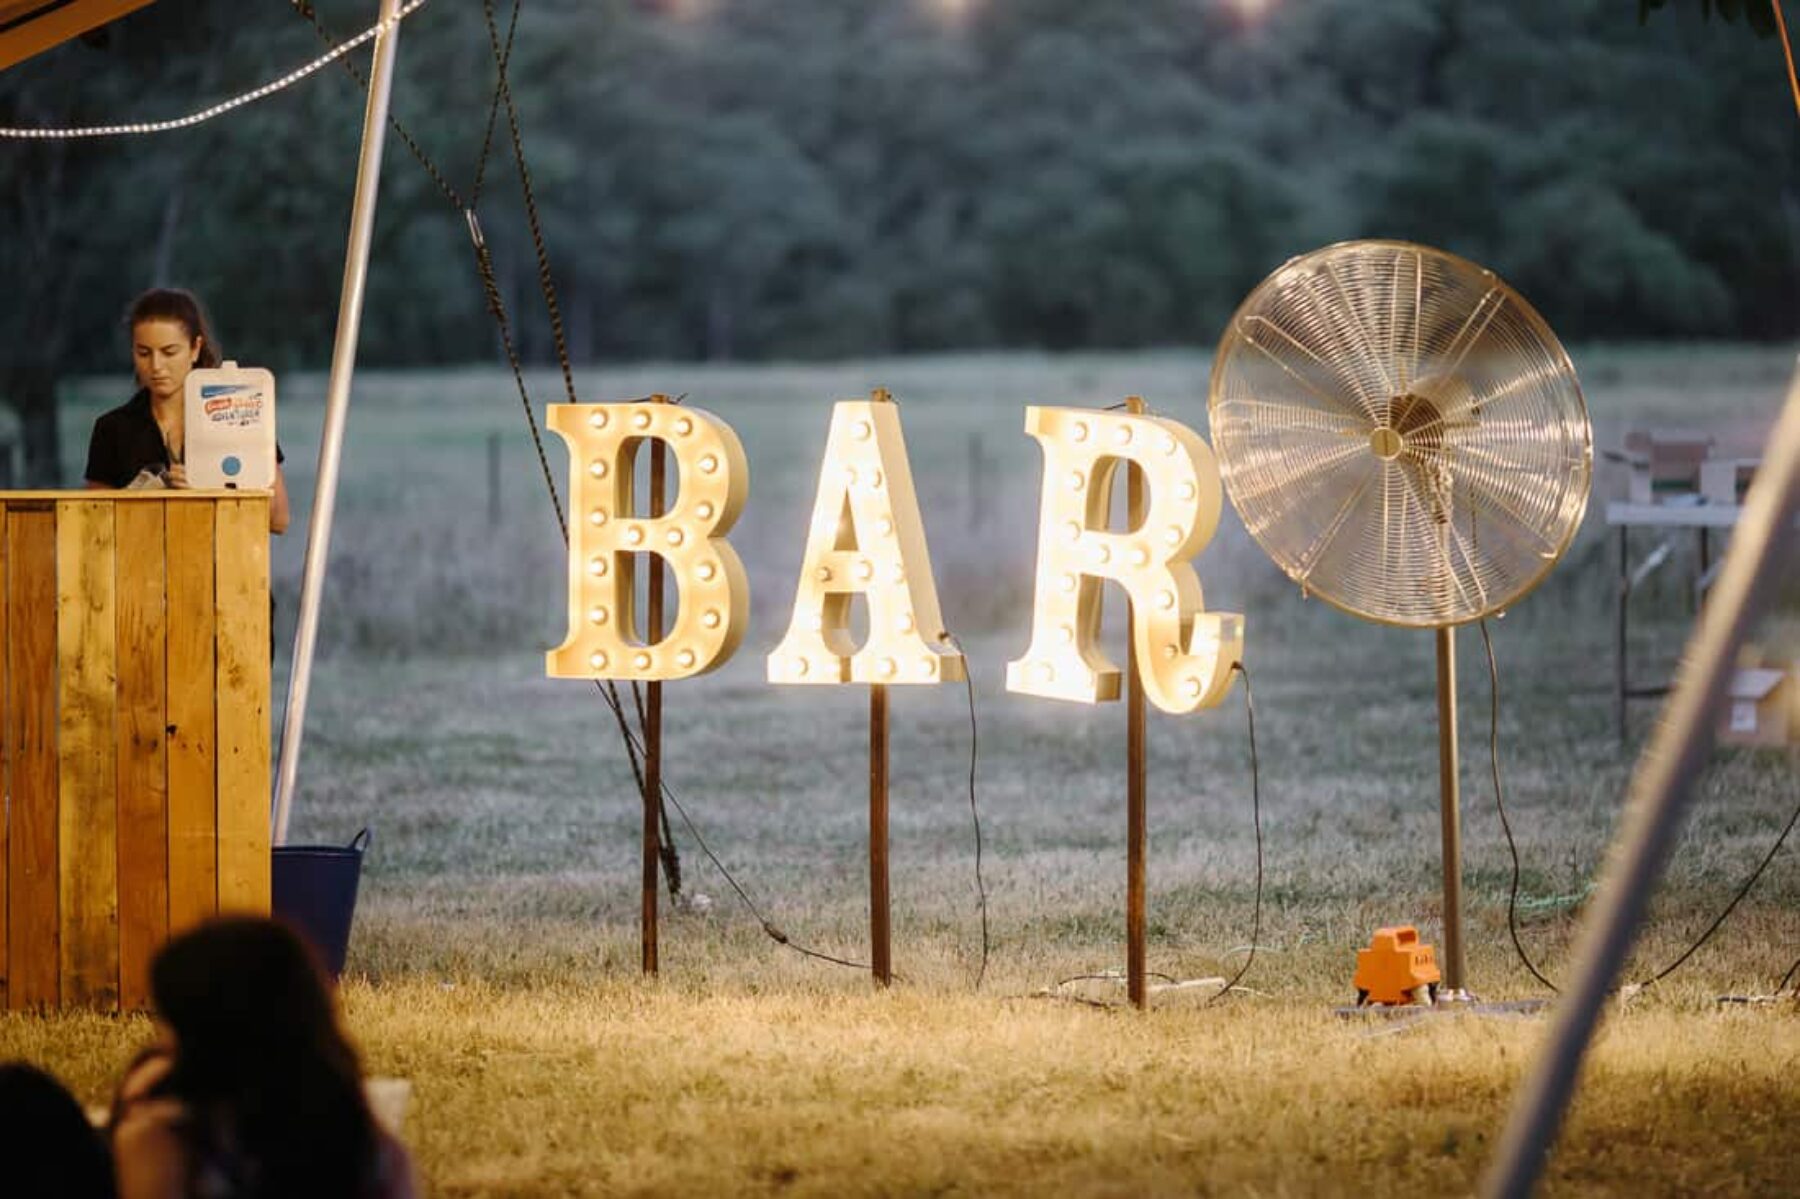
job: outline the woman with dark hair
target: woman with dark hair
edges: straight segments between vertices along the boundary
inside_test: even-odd
[[[18,1199],[112,1199],[114,1192],[112,1169],[103,1142],[77,1101],[54,1077],[23,1061],[0,1064],[0,1169],[4,1169],[5,1193]]]
[[[357,1055],[338,1027],[330,986],[310,949],[282,924],[255,916],[218,918],[168,942],[151,964],[151,991],[163,1042],[140,1055],[121,1084],[111,1124],[120,1199],[276,1199],[331,1196],[346,1199],[404,1199],[414,1194],[409,1162],[401,1145],[377,1126],[365,1096]]]
[[[144,474],[170,488],[188,487],[184,464],[185,442],[184,384],[191,369],[216,367],[224,359],[197,297],[183,289],[153,289],[136,298],[127,317],[138,390],[126,403],[97,418],[91,436],[85,478],[89,489],[123,489],[134,485]],[[270,508],[270,529],[282,534],[289,523],[289,502],[278,458]]]

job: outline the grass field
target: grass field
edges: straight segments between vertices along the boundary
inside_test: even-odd
[[[667,689],[669,781],[709,842],[770,920],[801,944],[866,961],[866,714],[862,690],[770,688],[761,661],[786,623],[830,402],[886,385],[900,400],[947,619],[971,652],[981,752],[977,768],[992,946],[984,983],[969,811],[970,713],[961,688],[896,689],[892,755],[895,990],[874,994],[864,973],[803,958],[769,940],[678,822],[686,889],[711,905],[667,913],[658,983],[637,978],[637,803],[611,718],[588,685],[544,679],[541,652],[562,637],[562,552],[509,378],[496,371],[364,376],[351,420],[322,659],[314,679],[295,840],[346,840],[365,823],[375,828],[344,999],[372,1070],[414,1080],[407,1134],[435,1194],[1315,1194],[1472,1189],[1545,1023],[1538,1019],[1339,1020],[1358,946],[1378,924],[1412,921],[1439,940],[1438,819],[1431,637],[1362,624],[1298,595],[1230,522],[1198,562],[1210,606],[1247,613],[1266,860],[1261,935],[1245,988],[1208,1007],[1211,988],[1166,992],[1148,1015],[1087,1005],[1120,999],[1111,983],[1058,981],[1123,967],[1124,713],[1006,695],[1000,678],[1027,640],[1039,458],[1021,426],[1026,402],[1108,404],[1134,392],[1204,432],[1204,356],[1014,356],[767,368],[641,367],[580,378],[583,399],[683,392],[736,427],[752,462],[751,507],[732,539],[751,570],[754,633],[725,669]],[[1715,1005],[1716,995],[1765,993],[1800,952],[1800,869],[1789,845],[1720,933],[1683,968],[1611,1017],[1550,1173],[1552,1194],[1772,1194],[1790,1190],[1800,1159],[1800,1011]],[[1521,862],[1522,939],[1555,981],[1654,712],[1636,709],[1631,750],[1611,734],[1611,565],[1598,527],[1605,472],[1581,537],[1547,584],[1492,627],[1502,686],[1497,733]],[[1257,874],[1242,692],[1216,712],[1150,721],[1150,967],[1179,980],[1231,975],[1249,949]],[[1716,752],[1631,970],[1641,980],[1675,958],[1726,904],[1800,800],[1795,759],[1776,751]],[[1699,425],[1750,446],[1773,419],[1792,360],[1768,349],[1596,349],[1576,354],[1603,447],[1632,423]],[[1488,680],[1478,634],[1460,635],[1467,904],[1472,983],[1487,998],[1543,994],[1515,958],[1505,924],[1510,865],[1487,778]],[[43,1061],[96,1102],[148,1026],[143,1020],[70,1015],[0,1019],[0,1053]],[[1673,580],[1641,596],[1634,666],[1644,676],[1671,667],[1690,619]],[[284,438],[295,495],[309,493],[323,381],[283,379]],[[1757,637],[1768,649],[1800,657],[1793,579]],[[284,628],[291,627],[306,510],[275,557]],[[117,398],[95,385],[67,406],[73,459],[95,408]],[[501,490],[489,493],[487,445],[501,435]],[[553,376],[531,377],[539,401],[561,391]],[[562,487],[567,458],[553,438],[549,457]]]

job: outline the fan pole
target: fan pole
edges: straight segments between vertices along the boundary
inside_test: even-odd
[[[1135,611],[1127,599],[1128,673],[1128,815],[1127,974],[1129,1002],[1139,1010],[1147,1007],[1146,964],[1146,800],[1147,778],[1146,743],[1146,698],[1136,652]],[[1139,466],[1127,466],[1128,528],[1136,529],[1144,520],[1145,480]],[[1127,411],[1138,415],[1145,409],[1141,397],[1131,396],[1126,401]]]
[[[1453,626],[1436,628],[1442,846],[1443,862],[1443,920],[1444,934],[1443,987],[1439,999],[1467,999],[1461,912],[1462,889],[1455,647]]]

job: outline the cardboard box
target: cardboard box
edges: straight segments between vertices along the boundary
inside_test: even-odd
[[[1690,430],[1629,430],[1624,440],[1624,453],[1629,465],[1627,497],[1630,502],[1641,504],[1654,503],[1671,494],[1699,493],[1701,464],[1710,455],[1714,442],[1710,435]]]
[[[1755,458],[1721,458],[1707,458],[1700,465],[1700,491],[1708,503],[1730,506],[1740,506],[1760,462]]]
[[[1718,739],[1721,744],[1769,747],[1781,747],[1800,741],[1800,662],[1783,669],[1774,667],[1739,667],[1732,675],[1718,723]]]

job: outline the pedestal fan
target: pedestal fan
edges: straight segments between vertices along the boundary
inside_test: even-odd
[[[1444,896],[1444,961],[1440,1001],[1468,998],[1462,930],[1454,628],[1507,608],[1539,583],[1566,550],[1585,511],[1591,476],[1591,429],[1569,356],[1536,310],[1490,271],[1439,249],[1395,241],[1355,241],[1330,246],[1288,261],[1253,290],[1229,323],[1214,357],[1209,402],[1212,437],[1227,491],[1252,537],[1302,590],[1365,620],[1436,631]]]

